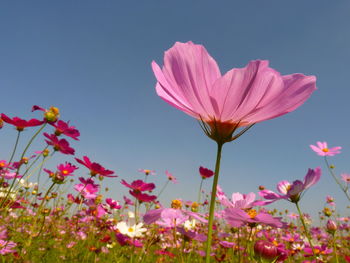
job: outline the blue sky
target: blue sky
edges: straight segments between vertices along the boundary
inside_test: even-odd
[[[138,168],[156,169],[157,175],[148,179],[161,186],[166,179],[164,172],[168,170],[179,179],[179,184],[169,187],[163,195],[165,203],[174,198],[196,199],[200,179],[197,171],[200,165],[214,169],[216,144],[205,136],[194,119],[167,104],[156,95],[154,88],[156,81],[150,66],[152,59],[162,65],[163,53],[177,41],[185,42],[191,40],[196,43],[203,44],[218,63],[223,73],[234,67],[243,67],[252,59],[268,59],[272,67],[284,74],[301,73],[317,76],[317,90],[308,101],[294,112],[281,117],[258,124],[236,141],[224,146],[221,173],[219,183],[228,195],[234,192],[256,192],[259,184],[271,189],[281,180],[293,180],[303,178],[309,168],[319,166],[325,168],[322,159],[309,149],[309,145],[319,140],[328,141],[331,146],[343,146],[342,154],[332,158],[337,173],[350,172],[349,113],[348,103],[350,92],[348,83],[350,51],[350,2],[345,0],[333,1],[320,0],[298,1],[271,0],[267,1],[114,1],[5,1],[0,4],[0,83],[1,97],[0,112],[25,118],[40,117],[40,113],[30,113],[31,106],[35,104],[47,107],[53,105],[60,108],[62,119],[71,121],[81,132],[81,142],[73,142],[77,157],[86,155],[110,169],[115,170],[120,177],[116,179],[105,179],[104,184],[110,188],[109,196],[119,199],[126,192],[119,182],[123,178],[130,181],[139,177]],[[312,214],[321,209],[327,194],[334,196],[340,209],[348,203],[325,169],[321,182],[307,192],[301,205]],[[7,158],[15,138],[15,132],[9,126],[0,131],[0,158]],[[54,165],[61,161],[72,161],[72,157],[56,156],[50,165]],[[32,150],[39,150],[45,144],[39,141]],[[23,138],[28,137],[34,130],[28,130]],[[277,207],[292,207],[282,202]],[[82,176],[86,171],[82,167],[79,172]],[[204,186],[209,188],[211,181]]]

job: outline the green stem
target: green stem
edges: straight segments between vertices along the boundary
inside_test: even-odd
[[[314,255],[314,248],[311,241],[311,237],[310,235],[307,227],[302,213],[299,206],[298,202],[295,203],[295,204],[297,208],[299,214],[300,220],[304,228],[304,231],[306,236],[308,240],[313,253]]]
[[[157,197],[158,200],[160,198],[158,197],[162,194],[169,182],[169,181],[168,179],[160,191]]]
[[[324,159],[326,163],[326,165],[330,173],[335,181],[344,193],[349,201],[350,201],[350,197],[347,191],[347,188],[344,188],[344,187],[339,181],[333,172],[332,168],[330,168],[330,166],[328,162],[326,155]]]
[[[24,156],[29,147],[38,134],[44,129],[47,123],[44,123],[40,128],[32,137],[25,148],[21,156],[20,160],[22,160],[22,159]]]
[[[8,163],[10,164],[12,161],[16,151],[18,145],[20,134],[22,132],[18,131],[17,135],[16,140],[13,151],[12,152],[11,156]]]
[[[202,177],[201,181],[198,194],[198,199],[197,203],[200,204],[201,199],[201,195],[202,187],[204,179]]]
[[[208,229],[207,239],[206,248],[206,263],[210,263],[210,254],[212,239],[212,231],[215,207],[216,196],[218,180],[220,167],[221,153],[223,144],[221,143],[217,143],[217,154],[216,161],[214,178],[213,182],[212,189],[210,204],[209,216]]]

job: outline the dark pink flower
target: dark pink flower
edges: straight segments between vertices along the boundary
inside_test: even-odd
[[[266,259],[268,259],[272,260],[277,258],[278,254],[277,247],[272,243],[266,240],[259,240],[255,242],[254,246],[254,250],[255,254],[260,256]]]
[[[110,198],[106,198],[106,203],[109,205],[110,209],[121,209],[122,206],[118,203],[120,202],[114,200]]]
[[[133,190],[130,190],[129,193],[141,202],[151,202],[157,199],[157,196],[153,195],[148,195],[148,194]]]
[[[57,166],[58,171],[60,174],[61,175],[65,177],[66,176],[74,176],[73,172],[79,168],[75,166],[70,163],[68,163],[66,162],[65,164],[61,164]]]
[[[200,176],[204,179],[206,179],[211,177],[215,174],[214,173],[212,170],[205,168],[201,166],[200,166],[199,170]]]
[[[121,183],[122,184],[127,187],[135,191],[143,192],[144,191],[152,191],[155,187],[156,186],[152,183],[146,183],[141,180],[136,180],[129,184],[124,180],[122,180]]]
[[[73,126],[69,126],[69,121],[67,122],[61,121],[63,120],[59,120],[51,126],[55,127],[55,135],[59,136],[62,134],[66,135],[66,136],[70,137],[75,140],[79,140],[78,137],[80,136],[80,132]]]
[[[114,176],[111,174],[114,174],[114,171],[108,170],[98,163],[92,162],[90,160],[87,156],[83,156],[83,160],[76,158],[75,158],[77,162],[83,165],[89,169],[90,171],[90,175],[93,176],[94,176],[98,175],[108,177],[117,177],[115,174]]]
[[[18,117],[10,118],[6,115],[2,113],[1,115],[1,119],[5,122],[14,126],[15,126],[18,131],[23,131],[25,128],[30,127],[39,126],[43,124],[45,122],[35,119],[31,119],[28,121],[22,119]]]
[[[74,149],[70,147],[69,142],[64,139],[58,139],[58,137],[56,135],[52,134],[50,135],[46,133],[44,133],[44,136],[50,140],[44,140],[48,143],[46,144],[53,146],[54,150],[57,151],[58,151],[64,154],[74,155],[75,151]]]

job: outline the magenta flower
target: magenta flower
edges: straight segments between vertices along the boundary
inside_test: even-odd
[[[75,140],[79,140],[78,137],[80,136],[80,132],[73,126],[69,126],[69,121],[67,122],[65,122],[61,120],[60,120],[55,123],[51,125],[54,127],[55,127],[55,135],[59,136],[62,134],[66,135],[66,136],[70,137]]]
[[[109,205],[110,209],[121,209],[122,206],[119,204],[119,202],[110,198],[106,198],[106,200],[105,200],[108,205]]]
[[[241,209],[237,208],[226,208],[224,211],[224,218],[231,226],[236,227],[240,227],[246,224],[253,225],[258,224],[262,224],[271,226],[276,227],[282,227],[285,225],[281,222],[281,218],[276,218],[269,214],[264,212],[258,212],[254,209],[251,209],[247,211],[247,212]]]
[[[202,45],[197,45],[191,42],[183,43],[178,42],[164,54],[164,65],[161,69],[153,60],[152,67],[157,80],[156,91],[159,96],[168,103],[197,119],[205,122],[209,127],[207,135],[217,141],[225,142],[233,140],[232,134],[238,127],[249,126],[256,123],[283,115],[296,109],[306,101],[316,88],[316,76],[306,76],[302,74],[282,75],[268,66],[269,62],[260,60],[252,61],[244,68],[234,68],[222,76],[216,62],[208,53]]]
[[[214,173],[212,170],[205,168],[201,166],[200,165],[199,170],[200,176],[204,179],[206,179],[211,177],[215,174]]]
[[[45,122],[35,119],[31,119],[28,121],[22,119],[18,117],[10,118],[6,115],[2,113],[1,115],[1,119],[5,122],[12,125],[16,127],[17,131],[23,131],[25,128],[30,127],[39,126],[43,124]]]
[[[120,183],[127,187],[135,191],[139,192],[148,191],[152,191],[155,187],[156,186],[152,183],[146,183],[141,180],[136,180],[129,184],[123,179]]]
[[[58,139],[58,137],[56,135],[52,134],[50,135],[46,133],[44,133],[44,136],[49,139],[47,140],[45,140],[47,144],[53,146],[54,150],[57,151],[58,151],[64,154],[74,155],[75,151],[73,148],[71,148],[67,140],[63,139]]]
[[[57,166],[58,171],[60,175],[64,177],[67,176],[74,176],[73,172],[79,168],[75,166],[70,163],[65,162],[67,163],[63,164],[61,164]]]
[[[317,144],[317,146],[313,145],[310,145],[310,148],[319,155],[322,156],[333,156],[340,153],[340,149],[343,147],[337,146],[339,147],[328,148],[327,142],[322,142],[318,141]]]
[[[83,156],[83,160],[76,158],[75,159],[77,162],[83,165],[89,169],[90,171],[90,175],[93,176],[99,175],[107,177],[118,177],[115,175],[116,176],[111,175],[115,173],[114,172],[110,170],[105,169],[103,166],[98,163],[92,162],[90,160],[87,156]]]
[[[260,201],[259,205],[264,204],[269,204],[277,200],[281,199],[285,199],[296,204],[300,199],[302,192],[318,182],[321,176],[321,169],[318,167],[314,169],[309,169],[308,172],[304,178],[303,182],[299,180],[297,180],[292,183],[285,181],[278,182],[277,189],[280,194],[274,192],[269,190],[264,190],[259,192],[258,194],[269,201]]]

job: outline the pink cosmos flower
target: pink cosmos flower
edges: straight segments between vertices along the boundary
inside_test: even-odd
[[[350,183],[350,174],[349,174],[344,173],[340,175],[342,179],[342,180],[348,184]]]
[[[2,113],[1,115],[1,119],[5,122],[12,125],[16,127],[17,131],[23,131],[25,128],[30,127],[39,126],[43,124],[45,122],[35,119],[31,119],[28,121],[22,119],[18,117],[10,118],[6,115]]]
[[[153,60],[152,67],[157,80],[156,89],[157,94],[168,103],[206,124],[205,132],[211,138],[221,143],[232,141],[238,137],[231,137],[238,127],[250,126],[256,123],[283,115],[296,109],[306,101],[316,88],[316,76],[306,76],[302,74],[282,75],[268,66],[270,62],[261,60],[252,61],[244,68],[234,68],[222,76],[216,62],[202,45],[197,45],[191,42],[183,43],[178,42],[164,54],[164,65],[161,69]]]
[[[285,199],[296,204],[300,199],[302,192],[318,182],[321,176],[321,169],[318,167],[314,169],[309,169],[308,172],[304,178],[303,182],[299,180],[297,180],[292,183],[285,181],[278,182],[277,189],[281,194],[278,194],[269,190],[264,190],[259,192],[258,194],[269,201],[259,201],[259,205],[264,205],[269,204],[277,200],[281,199]]]
[[[318,141],[317,144],[317,146],[313,145],[310,145],[310,148],[319,155],[322,156],[333,156],[340,153],[340,149],[343,147],[337,146],[339,147],[328,148],[327,142],[322,142]]]
[[[17,178],[21,178],[22,176],[15,172],[11,172],[7,170],[3,170],[5,171],[0,171],[0,177],[1,177],[8,180],[10,179]]]
[[[64,154],[74,155],[75,151],[74,149],[70,147],[69,142],[64,139],[58,139],[58,137],[56,135],[52,134],[50,135],[46,133],[44,133],[44,136],[49,139],[47,140],[45,140],[47,144],[53,146],[54,150],[57,151],[58,151]]]
[[[10,163],[9,163],[5,160],[0,160],[0,170],[2,170],[2,169],[10,167]]]
[[[80,193],[86,199],[93,199],[97,197],[96,193],[99,191],[99,185],[94,183],[93,179],[91,178],[85,180],[84,178],[80,177],[79,180],[83,183],[81,184],[76,184],[74,187],[74,189]]]
[[[136,180],[131,183],[132,184],[127,183],[124,179],[122,181],[121,179],[121,184],[122,184],[127,187],[135,191],[141,192],[146,191],[152,191],[155,187],[156,186],[152,183],[146,183],[141,180]]]
[[[16,252],[17,251],[13,248],[17,246],[17,244],[11,241],[1,240],[0,241],[0,253],[1,255],[5,255],[7,254]]]
[[[200,176],[204,179],[206,179],[211,177],[215,174],[214,173],[212,170],[205,168],[201,166],[200,165],[199,170]]]
[[[63,164],[59,164],[57,167],[58,170],[61,176],[65,177],[66,176],[74,176],[73,172],[79,168],[75,166],[70,163],[65,162],[67,163]]]
[[[109,205],[110,209],[121,209],[122,206],[119,204],[119,202],[110,198],[106,198],[106,203]]]
[[[247,209],[251,208],[256,205],[256,203],[261,201],[255,201],[255,197],[256,197],[255,193],[252,192],[247,194],[242,194],[238,192],[232,194],[231,200],[229,200],[226,196],[224,192],[222,192],[221,188],[218,186],[217,196],[220,203],[225,206],[228,207],[236,208]]]
[[[165,173],[169,181],[173,182],[174,184],[178,183],[177,178],[170,173],[171,172],[165,171]]]
[[[90,160],[87,156],[83,156],[83,160],[76,158],[75,159],[77,162],[83,165],[89,169],[90,171],[90,175],[93,176],[99,175],[107,177],[119,177],[116,175],[113,176],[114,172],[110,170],[105,169],[103,166],[98,163],[92,162]]]
[[[59,120],[51,126],[55,127],[55,135],[59,136],[62,134],[66,135],[66,136],[70,137],[75,140],[79,140],[78,137],[80,136],[80,132],[73,126],[69,126],[69,121],[67,122],[61,121],[63,120]]]
[[[282,227],[285,225],[281,222],[281,218],[276,218],[269,214],[264,212],[257,212],[256,210],[252,209],[248,210],[247,212],[241,209],[237,208],[226,208],[224,211],[224,218],[228,223],[234,227],[240,227],[246,224],[262,224],[271,226],[276,227]]]
[[[311,247],[308,247],[304,248],[305,255],[303,256],[307,257],[323,255],[327,255],[332,253],[334,251],[330,248],[328,248],[326,244],[322,244],[321,246],[314,246],[314,247],[313,251]]]

